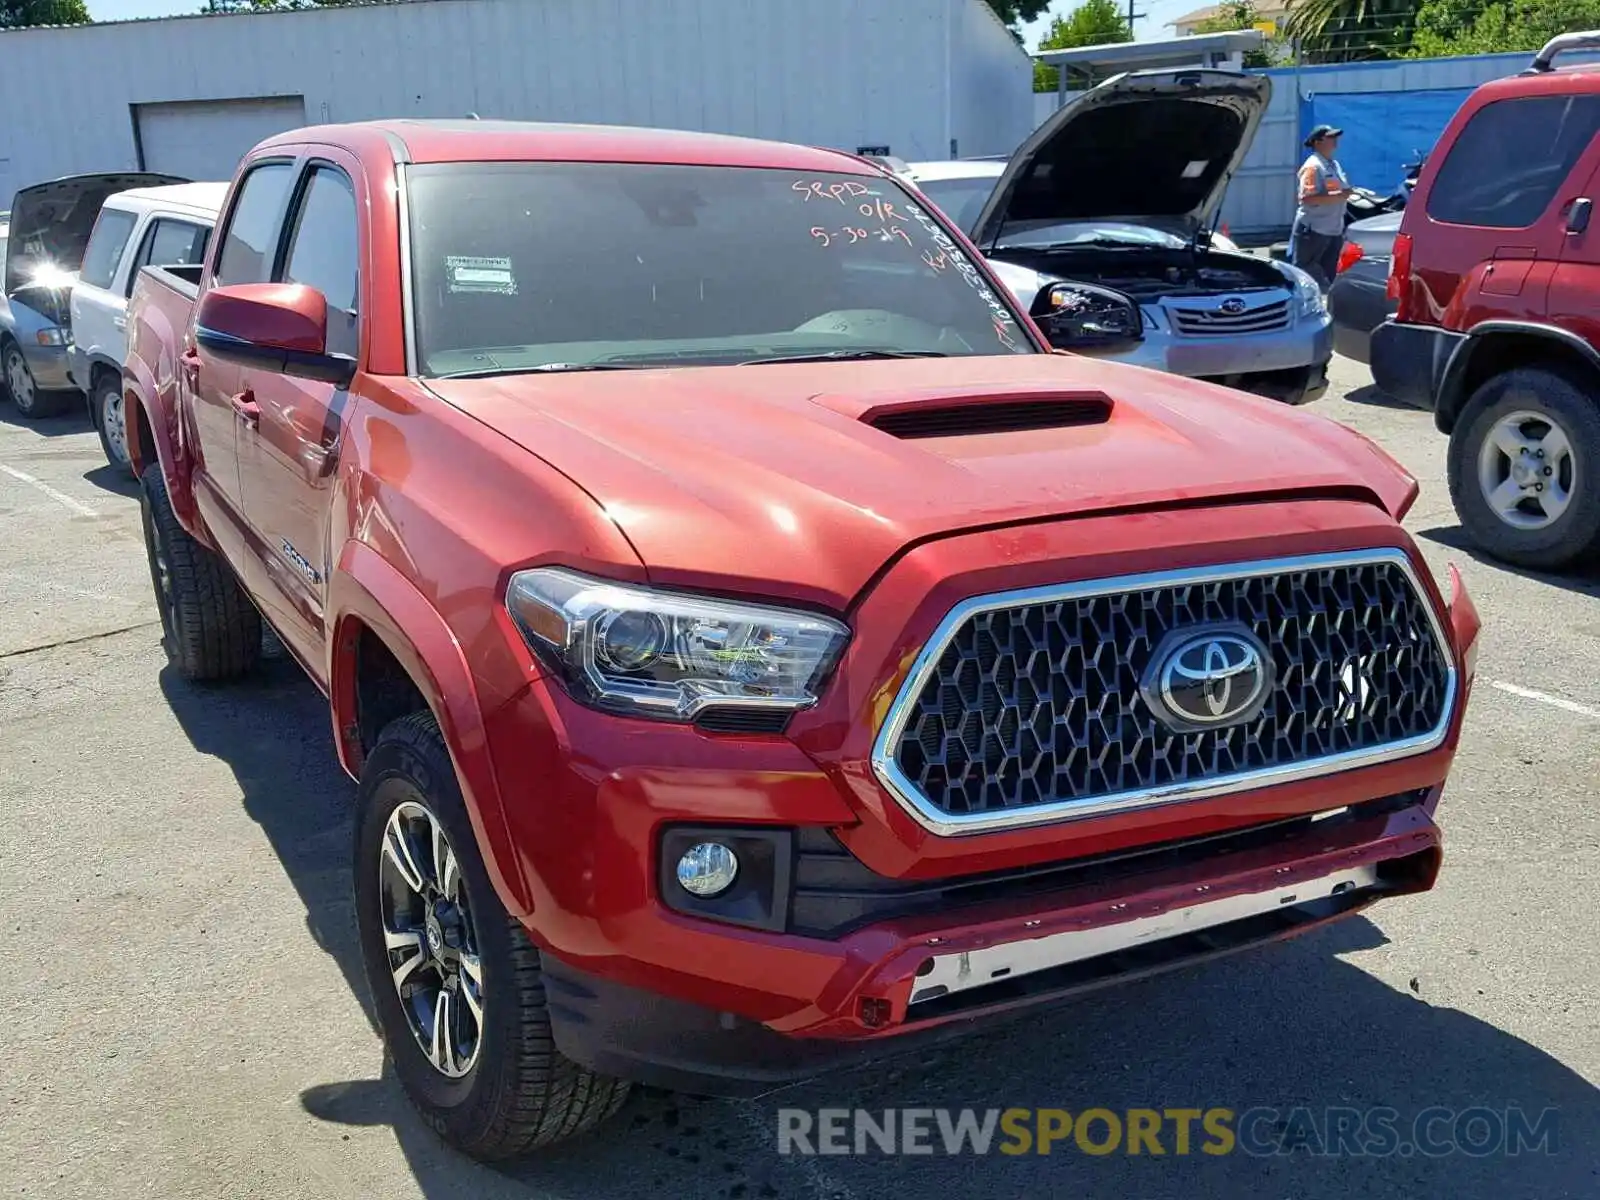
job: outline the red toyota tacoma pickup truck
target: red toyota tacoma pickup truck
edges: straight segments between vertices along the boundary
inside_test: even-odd
[[[1479,622],[1453,571],[1446,601],[1398,523],[1418,485],[1372,443],[1321,418],[1206,384],[1055,354],[957,230],[870,162],[835,152],[707,135],[583,127],[397,121],[296,131],[261,144],[241,164],[205,265],[185,279],[151,267],[134,293],[126,396],[153,577],[170,659],[186,677],[216,681],[251,669],[267,622],[329,699],[340,762],[360,781],[354,877],[360,941],[381,1026],[402,1084],[441,1135],[480,1158],[512,1155],[586,1129],[617,1108],[630,1080],[710,1094],[754,1092],[899,1047],[985,1027],[1006,1012],[1292,934],[1434,883],[1441,849],[1433,814],[1456,748]]]

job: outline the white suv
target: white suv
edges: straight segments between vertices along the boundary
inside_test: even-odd
[[[208,242],[229,184],[204,182],[134,189],[114,194],[107,198],[95,223],[70,300],[72,338],[69,365],[72,382],[87,395],[90,415],[110,464],[130,470],[123,406],[122,364],[126,351],[126,308],[140,269],[145,266],[202,265]]]

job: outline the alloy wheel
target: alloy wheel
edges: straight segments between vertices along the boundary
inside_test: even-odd
[[[1488,507],[1504,523],[1519,530],[1534,531],[1548,527],[1567,511],[1578,485],[1577,466],[1566,431],[1547,414],[1518,410],[1496,422],[1478,451],[1478,483]]]
[[[412,1035],[428,1061],[442,1075],[454,1079],[467,1075],[477,1062],[483,1033],[483,985],[479,944],[458,861],[440,820],[421,803],[406,800],[397,806],[387,821],[378,865],[380,914],[388,966]]]

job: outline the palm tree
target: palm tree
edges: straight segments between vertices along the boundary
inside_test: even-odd
[[[1421,0],[1292,0],[1285,31],[1299,43],[1302,59],[1312,62],[1356,61],[1394,57],[1409,45]]]

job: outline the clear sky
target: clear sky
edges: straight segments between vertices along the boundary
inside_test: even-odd
[[[96,20],[103,21],[162,16],[197,12],[202,6],[203,0],[86,0],[90,15]],[[1173,36],[1173,31],[1161,24],[1205,4],[1208,0],[1136,0],[1136,10],[1148,14],[1145,18],[1136,22],[1135,33],[1139,41]],[[1026,45],[1030,50],[1036,49],[1038,40],[1050,26],[1052,14],[1070,11],[1075,5],[1075,0],[1054,0],[1050,11],[1024,28],[1023,33]],[[1127,0],[1119,0],[1125,7]]]

